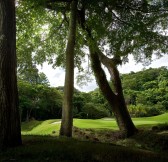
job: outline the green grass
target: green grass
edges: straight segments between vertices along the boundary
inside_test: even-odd
[[[22,134],[25,135],[51,135],[54,130],[56,132],[55,135],[58,135],[60,124],[53,124],[51,123],[61,121],[58,119],[54,119],[56,120],[37,121],[26,122],[22,123]],[[105,118],[103,119],[92,120],[90,119],[74,119],[74,126],[81,128],[102,129],[107,129],[118,130],[118,127],[115,120],[113,119],[109,119]],[[141,118],[133,118],[133,121],[137,127],[143,127],[149,128],[155,125],[166,123],[168,123],[168,113],[163,114],[158,116]]]
[[[102,143],[95,143],[87,141],[79,141],[74,139],[66,138],[59,138],[48,136],[23,136],[23,146],[15,148],[9,149],[0,153],[0,161],[3,162],[11,161],[24,162],[42,162],[46,161],[53,162],[136,162],[165,162],[168,160],[166,156],[154,152],[137,149],[133,149],[125,147]]]
[[[110,120],[99,119],[95,120],[87,119],[74,119],[74,126],[81,128],[87,128],[100,129],[104,129],[102,128],[109,129],[116,129],[114,130],[118,129],[118,127],[115,120],[114,119]]]
[[[40,121],[36,121],[26,122],[22,123],[22,135],[48,135],[52,134],[52,131],[56,131],[56,134],[58,134],[58,131],[60,127],[60,124],[52,124],[52,123],[60,121],[59,119],[55,119],[53,120]],[[27,129],[27,128],[31,128],[32,129]]]
[[[22,133],[23,145],[19,147],[9,149],[0,153],[0,162],[14,161],[23,162],[41,162],[45,161],[56,162],[76,162],[74,161],[83,162],[91,162],[95,161],[100,162],[151,162],[167,162],[168,160],[167,154],[164,152],[161,153],[155,152],[154,153],[155,149],[148,149],[148,145],[152,148],[156,146],[161,148],[155,150],[164,150],[167,148],[167,137],[162,135],[157,135],[152,132],[147,131],[143,131],[134,137],[129,139],[122,140],[118,140],[119,144],[124,146],[119,146],[112,144],[95,142],[91,141],[80,141],[74,138],[63,138],[57,137],[58,133],[59,133],[60,123],[52,124],[61,120],[55,119],[53,120],[39,121],[35,121],[26,122],[22,123]],[[96,132],[101,132],[107,133],[113,130],[117,130],[118,128],[114,119],[105,118],[103,119],[94,120],[84,119],[74,119],[74,126],[78,127],[85,131],[86,130],[81,128],[89,128]],[[168,113],[162,115],[148,118],[134,118],[133,120],[136,126],[141,127],[145,126],[149,128],[154,125],[168,123]],[[134,147],[133,145],[138,145],[138,147]],[[54,130],[56,133],[52,133]],[[166,146],[162,148],[161,146]]]
[[[161,115],[150,117],[137,118],[133,118],[133,120],[136,126],[139,127],[147,127],[147,128],[151,127],[155,125],[161,124],[168,123],[168,113],[166,113]]]

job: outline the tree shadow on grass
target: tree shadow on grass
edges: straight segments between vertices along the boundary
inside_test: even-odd
[[[81,141],[71,138],[65,138],[46,136],[23,136],[23,145],[14,149],[10,149],[0,154],[0,161],[9,161],[13,160],[21,162],[39,162],[48,161],[53,162],[58,161],[65,162],[76,162],[74,161],[83,162],[113,162],[111,161],[120,162],[142,162],[146,161],[159,162],[165,162],[168,160],[166,156],[162,156],[157,153],[149,151],[131,148],[104,143],[95,142],[91,141]]]
[[[23,122],[21,128],[22,126],[22,131],[30,131],[34,128],[41,124],[43,121],[32,120],[30,121]]]

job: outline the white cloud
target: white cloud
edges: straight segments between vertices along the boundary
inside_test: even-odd
[[[55,86],[55,87],[59,86],[63,86],[64,85],[65,71],[64,69],[60,68],[53,69],[51,65],[48,65],[46,62],[45,64],[44,62],[43,67],[38,67],[41,72],[44,72],[49,80],[51,86]],[[130,61],[126,64],[119,67],[119,72],[122,73],[130,73],[128,72],[132,71],[136,72],[142,70],[144,67],[142,64],[138,63],[138,64],[134,62],[132,57],[129,57]],[[157,68],[163,66],[168,66],[168,55],[166,55],[159,59],[155,59],[149,66],[145,67],[147,69],[148,68],[152,67],[153,68]],[[80,87],[75,84],[75,87],[81,91],[88,92],[93,90],[98,87],[95,81],[95,80],[82,87]],[[107,76],[108,80],[110,78],[108,74]]]
[[[157,68],[163,66],[168,66],[168,55],[166,55],[164,56],[159,59],[154,60],[151,65],[148,66],[150,67]]]
[[[139,63],[135,63],[135,61],[134,61],[132,56],[129,56],[129,62],[125,64],[118,67],[119,71],[121,74],[126,73],[130,73],[128,72],[132,71],[136,72],[142,69],[143,67],[143,65]]]
[[[89,82],[85,87],[85,85],[81,87],[80,87],[76,85],[74,86],[81,91],[87,92],[92,91],[97,88],[97,85],[95,80],[91,81],[93,82]]]
[[[58,86],[62,86],[64,85],[64,81],[65,73],[64,69],[60,68],[53,69],[52,66],[53,65],[48,65],[48,63],[44,63],[43,66],[40,66],[38,67],[39,71],[45,73],[45,74],[47,77],[49,81],[51,86],[57,87]]]

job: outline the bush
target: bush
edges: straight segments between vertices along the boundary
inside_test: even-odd
[[[85,119],[87,118],[87,113],[83,112],[79,112],[81,113],[75,115],[76,118]]]
[[[149,117],[150,116],[154,116],[159,115],[165,112],[165,108],[164,107],[161,103],[158,103],[156,104],[150,107],[152,108],[148,109],[147,113]]]
[[[87,103],[83,108],[81,113],[79,113],[79,115],[81,118],[96,119],[97,119],[109,116],[109,114],[108,110],[107,110],[100,105],[95,105],[91,103]]]
[[[153,107],[152,106],[149,110],[148,108],[148,113],[147,111],[148,116],[155,116],[160,114],[160,112],[157,108]]]
[[[140,104],[134,105],[129,105],[128,108],[129,112],[132,117],[146,117],[159,115],[165,112],[165,108],[164,107],[161,103],[158,103],[154,105],[149,105],[151,106],[147,105]]]

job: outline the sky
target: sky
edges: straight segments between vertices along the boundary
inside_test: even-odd
[[[165,55],[165,56],[159,59],[154,59],[150,65],[146,67],[139,63],[138,64],[134,62],[133,58],[130,55],[129,60],[129,62],[123,65],[118,67],[120,73],[123,74],[131,72],[131,71],[136,72],[141,70],[145,68],[147,69],[151,67],[153,68],[157,68],[163,66],[168,66],[168,55]],[[55,87],[59,86],[63,86],[64,84],[65,71],[59,67],[55,69],[53,69],[51,65],[49,65],[46,63],[44,63],[42,67],[39,67],[39,71],[45,73],[49,81],[51,86]],[[97,89],[97,83],[96,85],[95,78],[93,81],[88,83],[87,85],[80,87],[75,83],[75,88],[76,88],[81,91],[86,92],[93,91],[96,87]],[[108,80],[110,78],[108,74],[107,77]]]

